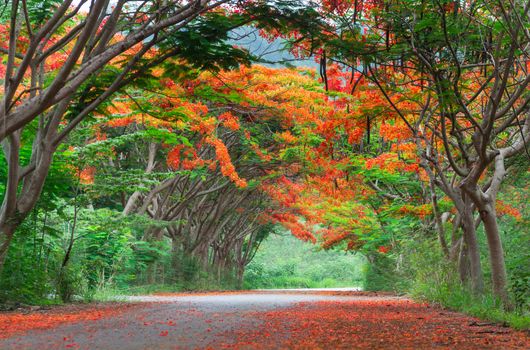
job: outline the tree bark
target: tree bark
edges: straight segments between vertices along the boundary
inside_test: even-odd
[[[20,145],[20,133],[18,132],[9,137],[3,144],[4,153],[8,162],[8,177],[6,185],[6,191],[0,211],[0,271],[4,263],[5,256],[14,233],[18,227],[33,209],[39,198],[43,188],[53,157],[54,148],[37,139],[33,142],[40,147],[35,163],[35,167],[31,168],[26,172],[26,168],[31,166],[21,167],[19,163]]]
[[[464,210],[461,214],[463,229],[463,234],[465,247],[469,261],[469,269],[471,280],[471,285],[472,291],[476,294],[481,294],[484,290],[484,285],[480,257],[480,253],[478,245],[473,215],[471,202],[466,199],[464,206]]]
[[[245,265],[239,264],[238,263],[237,270],[237,283],[236,288],[240,290],[241,289],[243,288],[243,280],[245,268]]]
[[[492,285],[494,295],[500,299],[506,309],[510,309],[511,305],[507,289],[507,276],[504,258],[504,253],[497,223],[495,206],[497,195],[506,172],[504,162],[507,150],[501,150],[495,156],[494,161],[495,168],[489,187],[485,191],[477,185],[478,176],[472,177],[470,182],[463,182],[462,188],[478,209],[481,219],[483,223],[488,244],[492,274]]]
[[[503,249],[499,232],[494,204],[488,203],[484,208],[480,210],[480,215],[483,222],[489,249],[492,275],[492,286],[494,295],[500,299],[505,307],[509,309],[511,305],[507,290],[507,277]]]
[[[205,272],[208,268],[209,262],[209,246],[205,243],[201,243],[197,249],[195,250],[193,254],[196,258],[199,263],[199,265]]]
[[[447,242],[445,237],[445,233],[444,222],[442,219],[442,215],[439,210],[438,202],[435,185],[433,179],[429,177],[429,186],[433,211],[435,222],[435,227],[438,235],[438,239],[444,256],[448,259],[450,258],[450,253]]]
[[[181,248],[181,244],[179,240],[175,238],[172,238],[172,266],[173,272],[172,274],[173,278],[173,282],[176,283],[181,281],[183,277],[182,268],[182,262],[181,264],[182,256],[183,252]]]
[[[458,258],[458,270],[461,283],[464,284],[468,282],[471,274],[470,267],[470,263],[468,254],[468,250],[467,246],[465,242],[462,242],[461,244],[459,253]]]
[[[14,228],[8,225],[3,225],[0,229],[0,274],[2,273],[4,265],[12,238],[13,238]]]
[[[147,165],[145,171],[146,174],[151,174],[155,166],[155,159],[157,147],[156,143],[150,142],[148,148],[148,158]],[[141,196],[142,193],[139,191],[135,191],[129,198],[123,210],[122,215],[126,216],[131,213],[135,206],[137,201]]]

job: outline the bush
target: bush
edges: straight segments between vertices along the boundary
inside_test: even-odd
[[[58,263],[62,250],[60,246],[56,241],[37,234],[33,231],[31,226],[26,221],[19,229],[14,237],[7,256],[4,267],[0,276],[0,303],[47,304],[57,302],[56,297],[56,278],[58,270]]]

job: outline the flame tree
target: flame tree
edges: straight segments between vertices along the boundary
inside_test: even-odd
[[[438,189],[451,201],[458,212],[453,221],[455,228],[462,228],[464,233],[462,271],[465,280],[465,265],[470,266],[471,284],[476,293],[484,290],[475,228],[483,223],[488,243],[494,293],[508,306],[505,263],[496,215],[496,199],[506,172],[507,160],[524,152],[530,135],[530,89],[528,37],[529,4],[500,1],[455,2],[451,1],[396,1],[388,2],[368,1],[362,2],[345,0],[327,4],[330,19],[336,27],[322,39],[322,65],[327,60],[333,60],[352,70],[352,92],[357,82],[366,79],[378,89],[394,115],[406,128],[429,182],[432,204],[436,206]],[[440,237],[444,237],[441,213],[437,213],[437,229],[442,231]],[[449,255],[447,244],[441,240],[443,250]],[[327,80],[323,66],[323,79]]]
[[[280,3],[233,1],[228,0],[152,1],[141,2],[125,0],[111,2],[106,0],[86,1],[26,1],[12,0],[2,4],[0,28],[1,80],[0,137],[8,169],[0,215],[0,267],[4,258],[15,230],[31,211],[39,197],[56,149],[79,124],[88,118],[112,95],[127,86],[144,83],[146,74],[169,58],[184,57],[189,65],[205,69],[233,67],[248,60],[247,53],[226,43],[230,30],[263,18],[266,26],[281,25],[314,17],[314,11],[296,6],[284,1]],[[30,159],[24,162],[20,154],[22,138],[28,128],[32,130],[32,139],[23,141],[33,143]]]

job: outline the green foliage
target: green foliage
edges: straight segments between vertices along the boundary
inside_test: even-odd
[[[46,304],[66,302],[74,300],[108,300],[120,295],[137,294],[159,291],[207,290],[221,290],[234,289],[237,283],[231,271],[217,271],[203,270],[196,258],[183,254],[174,254],[171,243],[168,239],[156,240],[144,240],[144,233],[158,224],[141,217],[134,216],[122,217],[119,211],[106,208],[98,209],[80,209],[77,215],[76,226],[73,237],[73,248],[65,264],[65,260],[73,226],[74,208],[68,201],[62,200],[49,207],[54,209],[46,210],[36,209],[30,220],[26,220],[15,235],[4,268],[0,277],[0,304],[5,303]]]
[[[48,297],[56,291],[52,281],[58,272],[56,263],[61,255],[61,248],[56,239],[51,238],[57,233],[53,230],[43,228],[42,232],[36,231],[30,221],[26,221],[19,229],[13,240],[5,265],[0,276],[0,303],[13,302],[19,302],[31,304],[36,303],[40,304],[54,302],[54,298],[50,299]]]
[[[398,274],[395,273],[395,266],[396,262],[393,258],[383,254],[372,253],[369,257],[369,264],[366,265],[364,269],[364,289],[370,291],[395,291],[398,289],[398,285],[403,282]]]
[[[166,241],[158,242],[149,242],[142,240],[142,233],[148,223],[144,219],[135,217],[122,217],[118,212],[107,209],[81,209],[77,215],[76,228],[72,237],[74,209],[68,202],[62,201],[54,203],[54,209],[47,210],[35,209],[30,220],[26,220],[16,233],[8,254],[4,268],[0,277],[0,303],[8,303],[18,302],[30,304],[44,304],[75,300],[90,300],[109,288],[124,289],[131,285],[146,283],[149,268],[155,263],[169,265],[170,244]],[[67,255],[69,243],[73,240],[72,251]]]
[[[26,3],[26,7],[33,26],[39,25],[53,15],[53,10],[62,3],[60,0],[28,0]],[[4,21],[10,18],[11,14],[12,4],[13,0],[4,0],[0,5],[0,20]]]
[[[249,20],[240,15],[227,16],[221,13],[213,12],[209,12],[197,18],[184,28],[171,34],[170,39],[167,44],[170,48],[178,47],[179,57],[184,59],[193,67],[204,70],[214,70],[235,68],[241,64],[249,64],[250,60],[249,54],[244,50],[235,47],[228,42],[230,30],[241,26]]]
[[[261,245],[254,259],[248,266],[245,272],[245,288],[314,288],[337,287],[360,287],[362,283],[362,268],[366,262],[361,256],[348,253],[341,253],[334,251],[316,251],[315,246],[300,241],[287,233],[270,235]]]
[[[514,298],[515,306],[518,310],[526,310],[530,309],[530,275],[529,271],[528,266],[523,264],[524,265],[519,265],[510,271],[510,277],[509,275],[510,285],[509,290],[512,294]]]
[[[501,232],[501,236],[506,254],[505,261],[508,274],[509,290],[513,298],[516,309],[520,312],[525,312],[530,313],[530,252],[527,247],[530,247],[530,232],[528,228],[528,222],[530,215],[530,193],[528,189],[530,174],[526,171],[528,166],[528,159],[526,155],[522,155],[521,157],[513,159],[511,165],[514,176],[509,179],[507,184],[500,199],[516,208],[522,216],[518,219],[505,215],[500,222]]]

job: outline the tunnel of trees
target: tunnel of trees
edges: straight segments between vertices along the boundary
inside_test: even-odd
[[[214,289],[253,288],[267,259],[260,260],[260,270],[252,262],[263,243],[281,231],[314,245],[313,249],[355,254],[365,266],[362,287],[404,292],[450,304],[465,297],[471,303],[489,300],[503,309],[528,315],[530,272],[528,250],[530,102],[530,3],[521,1],[378,0],[266,1],[136,1],[8,0],[0,4],[0,195],[0,302],[42,303],[92,297],[103,290],[130,290],[134,288]],[[266,55],[267,47],[289,55]],[[245,284],[245,270],[250,263],[252,275]],[[282,244],[268,246],[281,252]]]

